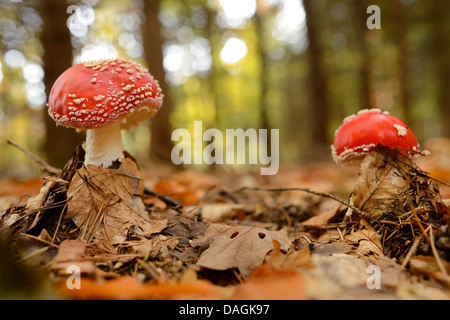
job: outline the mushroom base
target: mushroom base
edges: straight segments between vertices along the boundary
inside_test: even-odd
[[[388,212],[403,212],[403,206],[409,190],[409,179],[408,174],[415,166],[409,157],[400,155],[397,151],[379,146],[373,152],[366,156],[361,163],[359,170],[359,176],[353,192],[353,202],[355,206],[368,213],[373,218],[379,217]]]
[[[78,169],[68,187],[67,196],[70,200],[64,218],[72,220],[82,231],[79,238],[88,242],[94,238],[102,241],[106,241],[112,244],[119,244],[126,240],[130,230],[137,230],[136,233],[147,236],[161,225],[161,229],[167,225],[158,221],[151,221],[146,212],[142,197],[144,189],[143,180],[136,163],[130,158],[125,158],[117,169],[109,169],[93,166]]]
[[[423,226],[440,221],[448,210],[440,195],[438,185],[406,155],[385,147],[378,147],[362,161],[359,171],[359,177],[354,189],[352,197],[353,205],[366,213],[363,218],[352,213],[351,220],[365,219],[382,238],[383,252],[386,256],[402,259],[409,250],[415,237],[423,233]]]
[[[116,122],[108,125],[107,126],[94,129],[87,130],[86,135],[86,141],[84,148],[86,152],[84,165],[89,165],[102,166],[106,168],[110,167],[114,161],[123,159],[124,158],[120,123]]]

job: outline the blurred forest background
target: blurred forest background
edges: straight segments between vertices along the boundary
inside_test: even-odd
[[[330,148],[335,130],[346,116],[365,108],[381,108],[402,119],[412,127],[420,142],[436,137],[450,137],[450,0],[129,0],[87,0],[73,1],[51,0],[0,0],[0,176],[25,178],[39,172],[40,167],[20,151],[5,142],[9,139],[47,160],[51,165],[59,167],[66,163],[78,143],[84,140],[84,134],[56,126],[47,114],[46,105],[48,93],[57,77],[74,62],[115,57],[130,58],[145,65],[160,82],[165,96],[163,108],[153,119],[123,134],[125,148],[138,159],[140,166],[161,163],[170,164],[171,133],[174,128],[193,128],[193,120],[202,120],[204,131],[208,127],[221,129],[252,128],[280,129],[280,159],[282,163],[301,163],[326,159],[330,160]],[[367,6],[374,4],[381,8],[381,29],[367,29]]]

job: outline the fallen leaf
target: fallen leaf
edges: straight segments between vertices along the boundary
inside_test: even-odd
[[[212,224],[206,231],[204,237],[200,239],[192,241],[191,245],[194,247],[199,246],[204,246],[209,243],[209,247],[201,254],[199,259],[196,264],[201,267],[216,270],[225,270],[233,268],[237,268],[244,278],[248,277],[252,271],[263,263],[268,252],[273,249],[272,239],[278,241],[282,249],[288,250],[292,242],[288,237],[286,231],[270,231],[264,228],[243,226],[228,226],[220,224]]]
[[[162,195],[169,195],[173,199],[181,202],[184,206],[188,206],[197,204],[204,195],[205,191],[192,186],[188,186],[176,181],[172,180],[161,180],[155,184],[154,189],[155,192]]]
[[[366,263],[363,260],[356,256],[348,254],[334,254],[330,256],[322,255],[312,255],[312,264],[317,267],[310,269],[308,274],[313,275],[313,278],[323,280],[323,285],[330,281],[339,286],[346,288],[366,287],[368,276]]]
[[[326,224],[331,223],[337,221],[341,221],[345,212],[345,207],[341,205],[340,205],[336,208],[334,208],[324,212],[316,216],[314,216],[305,221],[301,222],[300,225],[312,228],[313,227],[315,227],[320,228],[325,226]]]
[[[163,210],[167,208],[167,204],[156,196],[148,196],[143,199],[145,205],[153,208],[159,210]]]
[[[15,241],[15,245],[17,250],[20,257],[21,263],[28,266],[33,266],[35,267],[48,264],[55,256],[57,253],[57,248],[48,244],[44,241],[42,241],[38,238],[30,237],[26,235],[18,237]]]
[[[169,250],[171,250],[175,248],[179,242],[177,238],[173,237],[170,237],[162,235],[156,235],[152,240],[152,248],[150,251],[148,256],[153,259],[155,258],[159,255],[168,256],[169,254]]]
[[[305,298],[305,280],[301,273],[293,269],[281,269],[265,264],[255,269],[243,283],[235,286],[235,290],[230,299],[241,300],[297,300]]]
[[[31,198],[27,201],[26,210],[29,212],[37,211],[41,209],[42,209],[43,205],[52,189],[56,187],[58,184],[62,182],[66,184],[67,182],[57,178],[53,177],[48,177],[47,176],[46,181],[40,190],[39,194]]]
[[[42,178],[37,177],[26,180],[19,181],[9,178],[2,178],[0,182],[0,197],[7,195],[31,195],[39,193],[42,186]]]
[[[209,204],[206,204],[201,207],[202,217],[203,218],[213,222],[220,222],[233,217],[244,210],[244,205],[240,204],[228,203],[213,203]]]
[[[443,290],[435,285],[431,285],[428,283],[408,281],[404,281],[400,283],[397,289],[397,298],[403,300],[450,300],[450,291],[446,290],[447,291]]]
[[[340,242],[334,242],[330,243],[325,243],[313,248],[313,253],[315,254],[330,255],[336,253],[348,253],[352,251],[352,245],[348,243]]]
[[[435,258],[431,256],[425,256],[419,255],[411,258],[410,263],[409,261],[410,267],[412,272],[419,273],[428,273],[433,272],[439,270],[439,267],[437,263]]]
[[[159,232],[167,226],[167,220],[150,220],[147,214],[141,197],[143,190],[143,183],[137,165],[130,159],[125,157],[119,169],[106,169],[90,165],[86,168],[79,169],[71,181],[67,195],[69,202],[65,218],[71,218],[82,231],[83,238],[88,240],[95,236],[98,239],[108,239],[112,244],[124,242],[130,230],[140,235],[147,236]]]
[[[151,250],[152,252],[153,246],[153,240],[144,238],[143,239],[131,241],[126,241],[121,243],[118,247],[121,248],[131,248],[131,254],[134,254],[138,257],[145,258],[149,257]]]
[[[143,283],[131,276],[121,276],[123,277],[102,282],[84,278],[81,279],[80,289],[74,290],[69,290],[65,284],[60,285],[61,292],[72,299],[107,300],[133,300],[158,299],[163,300],[186,299],[220,299],[224,297],[219,288],[209,282],[204,280],[200,280],[184,283],[175,283],[161,284]]]
[[[81,240],[64,240],[59,246],[58,254],[52,260],[50,265],[52,270],[56,271],[61,274],[65,274],[70,266],[74,265],[78,267],[81,274],[90,275],[95,274],[96,269],[92,261],[85,260],[84,256],[86,249],[86,243]]]
[[[311,267],[310,259],[311,255],[310,251],[308,247],[303,247],[298,250],[294,250],[294,246],[292,244],[288,251],[282,250],[280,245],[277,240],[273,240],[273,250],[267,254],[265,259],[265,263],[278,268],[283,269],[290,269],[307,268]]]
[[[345,237],[345,240],[351,242],[358,243],[356,250],[357,253],[364,255],[375,254],[379,256],[384,256],[383,249],[381,242],[381,237],[365,220],[361,220],[361,229],[354,231]]]

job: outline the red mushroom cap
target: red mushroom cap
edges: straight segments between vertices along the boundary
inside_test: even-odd
[[[344,164],[360,160],[373,150],[379,144],[391,148],[400,148],[410,153],[419,152],[419,146],[413,133],[403,121],[389,114],[378,109],[370,109],[368,110],[362,110],[356,115],[351,116],[345,119],[342,125],[336,130],[334,142],[332,146],[332,153],[334,161],[339,164]]]
[[[137,63],[122,59],[112,59],[106,60],[85,62],[76,64],[61,74],[52,87],[49,98],[48,109],[49,114],[57,124],[78,129],[92,129],[104,126],[121,119],[121,126],[126,129],[155,114],[162,105],[163,96],[158,83],[146,69]]]

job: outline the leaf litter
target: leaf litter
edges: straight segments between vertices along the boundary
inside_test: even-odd
[[[288,170],[270,179],[251,174],[216,173],[211,175],[189,171],[167,174],[163,177],[151,172],[153,184],[147,185],[133,158],[128,155],[124,161],[111,169],[83,166],[83,149],[78,147],[73,157],[63,169],[45,178],[40,192],[23,204],[9,207],[0,213],[0,238],[11,248],[15,264],[28,266],[41,272],[60,297],[78,299],[370,299],[450,299],[450,216],[447,204],[437,185],[448,186],[432,178],[417,166],[408,164],[400,168],[404,187],[401,200],[387,205],[380,211],[380,205],[370,204],[373,190],[359,192],[365,204],[348,197],[350,184],[332,185],[330,181],[348,181],[352,174],[345,170],[337,170],[329,165],[308,167],[298,175]],[[354,191],[369,185],[363,181],[372,180],[383,189],[398,178],[375,169],[361,167]],[[78,266],[82,276],[80,290],[68,290],[66,281],[70,275],[66,270],[73,265]],[[369,290],[370,266],[377,266],[381,273],[381,290]]]

